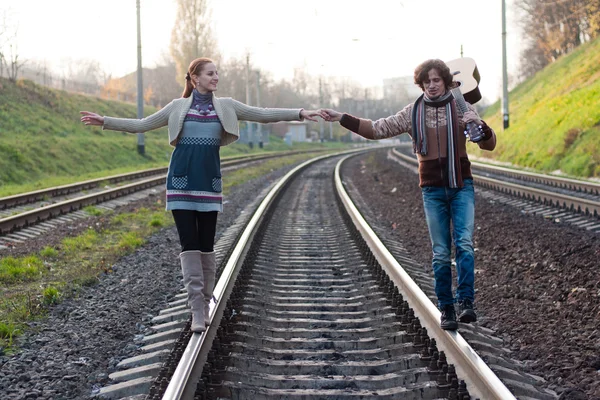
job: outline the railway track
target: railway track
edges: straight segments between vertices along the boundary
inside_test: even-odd
[[[439,313],[432,302],[432,277],[411,259],[400,243],[388,244],[388,250],[381,246],[372,231],[344,213],[355,208],[343,193],[333,193],[335,158],[323,157],[314,167],[307,164],[294,170],[300,177],[287,176],[264,201],[256,200],[257,213],[245,212],[217,243],[220,280],[215,291],[216,302],[211,307],[211,326],[205,335],[192,335],[187,328],[189,316],[183,292],[174,297],[168,307],[153,319],[152,333],[137,342],[141,355],[121,361],[118,372],[109,374],[114,383],[94,393],[101,398],[153,399],[160,398],[357,398],[379,396],[390,398],[482,398],[556,399],[555,394],[538,388],[540,379],[524,373],[502,346],[502,341],[490,330],[473,325],[461,325],[458,335],[439,330]],[[344,185],[338,177],[336,187],[341,190]]]
[[[508,169],[476,162],[472,162],[472,171],[475,183],[479,186],[491,190],[483,192],[483,196],[497,201],[521,207],[527,213],[538,214],[558,222],[566,222],[591,231],[600,232],[600,184],[589,181],[584,181]],[[389,150],[388,156],[414,170],[417,165],[417,161],[414,155],[410,153],[409,147],[403,146]]]
[[[393,256],[381,243],[362,218],[344,190],[341,177],[333,177],[338,158],[323,158],[311,165],[306,163],[292,171],[267,195],[240,235],[233,250],[222,260],[215,295],[216,302],[211,305],[211,324],[205,334],[193,334],[183,329],[156,378],[137,376],[128,383],[145,380],[145,392],[151,383],[148,399],[211,398],[261,399],[266,398],[363,398],[367,397],[437,399],[507,399],[514,398],[512,391],[524,399],[555,399],[551,393],[538,390],[532,377],[511,368],[511,360],[503,359],[501,340],[492,337],[489,330],[460,325],[462,330],[492,362],[492,371],[460,333],[445,332],[439,328],[439,312],[419,286],[432,285],[431,278],[411,265],[410,259],[397,247]],[[164,312],[156,322],[165,325],[188,319],[185,303]],[[134,389],[119,392],[128,382],[122,382],[102,389],[99,394],[107,398],[120,398],[143,393]],[[125,360],[131,369],[143,367]]]
[[[22,242],[30,237],[39,235],[54,228],[56,223],[68,222],[74,219],[88,217],[87,213],[80,211],[87,206],[94,206],[129,195],[144,191],[151,192],[158,186],[163,185],[166,178],[167,167],[152,169],[117,175],[56,187],[0,198],[0,247],[5,242]],[[275,153],[246,156],[224,159],[221,164],[224,171],[244,165],[272,158],[302,153],[307,151],[293,151],[295,152]],[[31,228],[24,232],[18,232],[25,228]],[[60,219],[54,222],[48,220]],[[115,208],[109,204],[108,208]]]

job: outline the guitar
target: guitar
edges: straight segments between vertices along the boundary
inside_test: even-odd
[[[480,75],[474,60],[472,58],[464,57],[446,62],[447,67],[448,66],[453,77],[453,81],[457,84],[460,89],[460,91],[464,97],[470,104],[474,104],[479,101],[482,97],[477,84],[480,82]]]
[[[459,107],[464,114],[468,109],[465,100],[472,104],[474,104],[482,98],[478,86],[480,79],[480,75],[474,60],[466,57],[445,62],[449,68],[456,86],[450,89]],[[464,134],[473,142],[478,142],[483,138],[484,134],[481,126],[479,126],[472,122],[468,122]]]

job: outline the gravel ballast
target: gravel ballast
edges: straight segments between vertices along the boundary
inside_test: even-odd
[[[561,394],[561,399],[600,399],[600,244],[599,235],[568,224],[554,222],[537,215],[527,214],[516,208],[479,197],[477,188],[474,244],[476,257],[476,305],[480,319],[478,324],[494,330],[504,341],[504,346],[513,351],[512,357],[526,363],[529,373],[546,378],[549,388]],[[421,193],[417,174],[387,158],[387,149],[351,158],[344,170],[344,179],[357,189],[379,225],[387,228],[388,236],[402,242],[413,258],[430,270],[432,252],[423,210]]]

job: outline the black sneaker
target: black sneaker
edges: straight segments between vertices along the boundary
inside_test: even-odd
[[[441,307],[441,323],[440,325],[442,329],[447,330],[454,330],[458,329],[458,324],[456,320],[456,314],[454,304],[448,304]]]
[[[474,306],[472,301],[467,299],[459,301],[459,321],[463,323],[469,323],[477,321],[477,315],[474,310]]]

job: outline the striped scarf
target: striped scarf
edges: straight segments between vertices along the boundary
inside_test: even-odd
[[[416,100],[412,112],[412,128],[413,150],[415,154],[427,155],[427,147],[425,117],[425,106],[436,107],[436,108],[445,107],[447,123],[447,159],[448,183],[450,188],[459,188],[463,186],[459,154],[458,153],[458,144],[459,122],[456,103],[451,92],[447,92],[446,94],[434,100],[430,99],[423,94]]]

